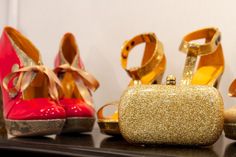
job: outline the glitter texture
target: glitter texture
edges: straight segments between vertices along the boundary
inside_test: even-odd
[[[224,120],[223,117],[223,100],[218,90],[210,86],[184,86],[162,85],[139,85],[141,86],[130,87],[127,89],[121,98],[119,109],[119,124],[120,130],[124,138],[130,143],[147,144],[163,144],[186,145],[211,145],[218,139],[222,132]]]
[[[194,71],[195,66],[197,61],[197,55],[196,55],[193,53],[188,53],[187,56],[185,63],[183,75],[181,82],[181,85],[187,85],[191,84]]]

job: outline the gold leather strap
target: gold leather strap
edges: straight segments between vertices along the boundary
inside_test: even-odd
[[[201,56],[208,55],[215,52],[218,47],[219,47],[221,38],[221,35],[218,29],[216,28],[206,28],[204,29],[198,30],[193,32],[189,34],[184,37],[181,44],[180,45],[179,50],[185,53],[187,53],[187,58],[186,58],[184,70],[181,82],[182,85],[187,85],[191,83],[193,76],[193,71],[194,71],[197,60],[197,56]],[[198,40],[200,39],[205,39],[205,43],[203,44],[195,43],[192,41],[196,40]]]
[[[121,53],[121,64],[123,68],[133,80],[139,80],[144,76],[151,72],[162,60],[163,56],[164,56],[162,43],[158,40],[154,33],[146,33],[148,34],[143,34],[136,36],[130,40],[125,42],[122,48]],[[146,44],[145,51],[142,62],[142,66],[141,67],[137,67],[127,68],[127,63],[129,54],[133,47],[134,47],[139,44],[144,43],[145,41]],[[151,50],[151,54],[150,52]]]
[[[117,109],[119,102],[117,101],[113,102],[111,102],[111,103],[103,105],[99,110],[98,109],[97,116],[99,121],[118,121],[118,119],[114,119],[110,116],[104,116],[104,108],[107,108],[109,106],[115,106]]]

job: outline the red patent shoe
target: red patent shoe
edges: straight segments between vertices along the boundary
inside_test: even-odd
[[[68,33],[63,36],[60,46],[59,52],[56,58],[55,63],[55,72],[60,80],[63,87],[64,98],[59,101],[64,107],[66,112],[66,116],[67,116],[65,125],[62,131],[63,133],[78,132],[76,133],[84,132],[88,132],[92,130],[95,120],[95,110],[93,106],[93,102],[92,97],[90,90],[94,91],[98,88],[99,84],[97,80],[90,74],[85,71],[84,66],[80,57],[79,51],[76,43],[75,38],[71,33]]]
[[[3,31],[0,41],[0,79],[3,98],[3,113],[6,124],[6,128],[11,135],[16,136],[34,136],[54,134],[60,133],[65,121],[65,111],[63,107],[58,104],[59,96],[59,91],[60,82],[54,73],[54,72],[42,65],[41,58],[39,52],[29,40],[16,30],[10,27],[6,27]]]

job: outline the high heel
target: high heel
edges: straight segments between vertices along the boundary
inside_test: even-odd
[[[220,83],[221,77],[224,71],[224,58],[222,46],[220,42],[221,40],[221,34],[217,28],[206,28],[204,29],[198,30],[189,34],[184,37],[182,42],[180,46],[180,51],[187,53],[187,56],[184,69],[183,76],[181,82],[182,85],[208,85],[213,87],[218,88]],[[226,117],[224,126],[226,137],[236,138],[236,131],[234,133],[233,130],[234,128],[236,130],[236,124],[232,125],[229,122],[231,118],[231,111],[225,111],[225,117]],[[205,43],[201,44],[197,43],[193,43],[194,40],[198,40],[200,39],[205,39]],[[197,56],[201,56],[196,72],[194,72],[195,67],[197,60]]]
[[[3,114],[3,103],[2,96],[2,92],[0,89],[0,137],[5,136],[3,135],[7,135],[7,131],[6,131],[4,119]]]
[[[65,121],[65,111],[63,107],[58,104],[58,101],[60,93],[60,83],[55,74],[45,66],[43,66],[39,52],[32,43],[16,30],[10,27],[6,27],[3,32],[0,42],[0,78],[3,97],[3,107],[4,117],[6,124],[6,128],[9,133],[14,136],[34,136],[54,134],[60,133]]]
[[[219,82],[224,70],[224,59],[222,47],[220,42],[221,38],[220,31],[216,28],[206,28],[204,29],[198,30],[191,33],[185,36],[180,46],[180,51],[187,53],[183,75],[181,82],[182,85],[187,85],[191,84],[196,85],[209,85],[218,88]],[[198,65],[196,72],[194,72],[197,59],[198,56],[201,56]],[[203,44],[192,42],[199,39],[203,39],[205,40]]]
[[[230,108],[224,111],[224,128],[225,136],[228,138],[236,140],[236,105],[235,105]],[[231,84],[229,88],[229,94],[227,94],[231,97],[236,97],[236,78]]]
[[[74,36],[70,33],[66,33],[63,37],[60,45],[59,52],[55,60],[55,72],[60,80],[63,87],[64,98],[59,101],[64,107],[66,111],[66,122],[63,128],[62,133],[67,133],[76,132],[78,133],[91,131],[94,125],[95,119],[95,109],[94,109],[92,96],[90,90],[94,91],[98,88],[99,84],[98,82],[92,75],[85,71],[84,65],[82,62],[77,44]]]
[[[125,42],[122,48],[121,53],[121,64],[123,68],[128,74],[132,79],[129,84],[129,86],[131,86],[141,84],[160,84],[166,67],[166,59],[163,51],[163,47],[161,42],[159,41],[154,33],[148,33],[146,34],[141,34],[136,36],[130,40]],[[120,135],[120,132],[118,122],[118,111],[114,111],[116,112],[111,116],[104,116],[104,109],[105,109],[110,106],[114,106],[117,108],[119,105],[119,101],[117,101],[105,105],[100,108],[97,113],[98,120],[98,124],[102,133],[110,135]],[[137,44],[138,45],[142,43],[146,43],[145,49],[141,65],[141,67],[139,67],[127,68],[127,66],[128,56],[133,47],[134,48]]]

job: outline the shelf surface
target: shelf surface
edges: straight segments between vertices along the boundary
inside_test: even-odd
[[[99,129],[94,129],[93,132],[85,134],[61,135],[54,136],[38,137],[20,138],[10,137],[5,134],[1,134],[0,145],[0,152],[4,153],[21,155],[36,156],[50,156],[54,155],[61,156],[105,156],[120,157],[133,156],[137,157],[142,156],[160,156],[193,157],[220,157],[222,156],[227,157],[236,156],[236,141],[225,138],[223,133],[220,138],[213,146],[201,148],[199,147],[193,147],[161,146],[160,145],[154,146],[138,146],[132,145],[128,143],[121,137],[113,137],[104,135],[99,132]]]

